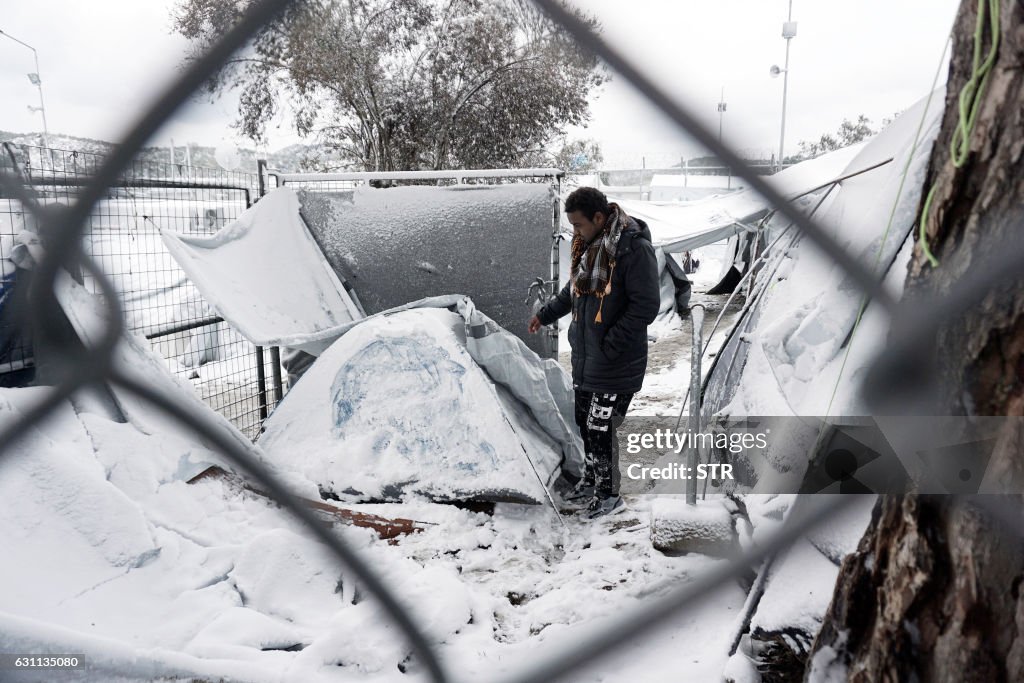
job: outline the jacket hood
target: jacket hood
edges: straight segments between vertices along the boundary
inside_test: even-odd
[[[651,233],[647,224],[644,220],[630,216],[630,222],[628,225],[627,229],[635,229],[639,232],[639,236],[653,242]]]
[[[652,242],[652,236],[649,228],[646,222],[640,219],[629,216],[629,220],[627,224],[623,229],[619,243],[618,254],[622,254],[627,253],[633,249],[634,238],[640,237]]]

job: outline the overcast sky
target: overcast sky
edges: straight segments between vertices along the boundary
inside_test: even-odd
[[[728,107],[724,120],[724,137],[741,150],[778,151],[783,79],[769,77],[771,64],[784,65],[786,41],[780,35],[790,2],[780,0],[574,0],[600,19],[607,39],[718,130],[717,103],[723,86]],[[876,123],[928,94],[959,0],[794,0],[792,12],[799,31],[791,43],[785,153],[795,151],[797,143],[836,128],[843,118],[865,114]],[[185,40],[171,33],[172,0],[37,0],[5,3],[0,29],[38,49],[49,130],[115,141],[155,91],[173,77],[187,46]],[[598,139],[609,166],[636,166],[644,157],[648,167],[665,166],[701,151],[643,100],[623,79],[614,79],[593,96],[591,125],[571,135]],[[26,107],[38,104],[38,93],[25,74],[35,70],[31,51],[0,35],[0,130],[27,132],[41,129],[41,118]],[[237,103],[226,97],[213,104],[203,101],[190,105],[159,133],[157,143],[242,144],[228,127]],[[270,150],[298,141],[284,117],[270,127]]]

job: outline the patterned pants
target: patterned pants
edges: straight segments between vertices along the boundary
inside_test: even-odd
[[[615,430],[622,422],[634,394],[613,394],[588,392],[575,390],[575,421],[580,431],[585,451],[585,468],[584,479],[587,484],[593,483],[599,496],[604,497],[619,495],[618,446]]]

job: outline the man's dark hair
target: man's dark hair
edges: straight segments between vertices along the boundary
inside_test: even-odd
[[[611,213],[608,200],[604,193],[594,187],[580,187],[571,193],[565,200],[565,213],[580,211],[587,219],[592,221],[596,213],[600,212],[607,216]]]

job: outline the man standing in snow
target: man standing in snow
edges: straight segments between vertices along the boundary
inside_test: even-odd
[[[641,388],[647,364],[647,326],[653,322],[660,308],[660,291],[656,257],[648,227],[643,221],[630,217],[596,188],[580,187],[565,200],[565,212],[574,229],[569,282],[527,324],[532,334],[571,311],[573,317],[568,331],[575,398],[575,418],[585,447],[585,474],[566,500],[581,501],[591,497],[587,510],[588,517],[594,518],[621,510],[625,506],[619,494],[618,450],[615,430],[624,417],[633,395]]]

